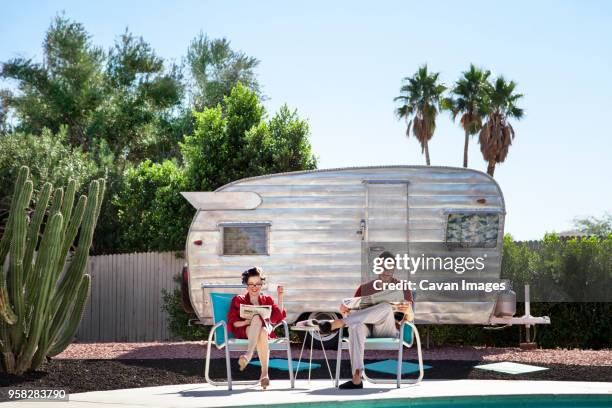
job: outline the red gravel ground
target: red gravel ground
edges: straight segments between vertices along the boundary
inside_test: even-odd
[[[530,363],[579,365],[594,366],[612,366],[612,350],[548,349],[524,350],[517,348],[454,347],[424,349],[424,360],[496,361],[510,361]],[[159,342],[137,343],[73,343],[62,353],[58,355],[53,359],[170,359],[174,358],[193,359],[200,359],[204,357],[205,349],[205,342],[197,341],[193,342]],[[396,356],[395,352],[382,352],[368,352],[367,357],[375,359]],[[224,356],[223,352],[213,348],[212,358],[220,358]],[[322,350],[314,350],[313,358],[318,359],[323,358]],[[414,351],[404,353],[407,359],[414,359]],[[299,353],[299,348],[296,344],[293,353],[296,360]],[[273,356],[284,357],[284,352],[272,352]],[[327,353],[329,358],[336,350],[332,350]],[[348,358],[348,353],[344,352],[344,358]]]

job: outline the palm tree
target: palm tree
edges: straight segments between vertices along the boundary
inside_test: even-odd
[[[426,158],[426,164],[430,165],[428,141],[432,138],[435,130],[435,124],[436,118],[440,105],[442,93],[446,90],[445,86],[438,82],[439,73],[428,73],[427,65],[423,65],[413,76],[404,78],[405,84],[400,88],[401,95],[393,99],[396,101],[401,101],[402,105],[395,111],[399,119],[404,118],[407,123],[406,135],[409,136],[411,127],[414,135],[420,143]]]
[[[515,104],[519,99],[523,97],[523,94],[515,93],[516,83],[512,81],[507,82],[501,75],[488,89],[488,109],[487,121],[482,128],[479,135],[480,148],[484,158],[488,163],[487,172],[490,176],[494,175],[495,167],[497,163],[502,163],[506,159],[509,148],[515,135],[514,129],[508,121],[511,118],[520,120],[525,112]]]
[[[482,70],[471,64],[468,71],[463,72],[461,76],[450,91],[453,96],[449,98],[444,99],[442,105],[444,109],[450,110],[454,121],[458,115],[461,115],[460,123],[465,133],[463,164],[464,169],[468,167],[468,148],[470,136],[476,134],[481,130],[483,120],[486,116],[487,102],[487,89],[490,85],[488,79],[491,74],[489,70]]]

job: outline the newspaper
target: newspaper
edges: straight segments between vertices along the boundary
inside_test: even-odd
[[[271,314],[271,306],[250,305],[242,304],[240,306],[240,318],[249,320],[252,319],[254,315],[260,315],[262,319],[266,320],[270,318]]]
[[[295,327],[300,328],[313,328],[318,329],[318,325],[316,325],[313,321],[313,319],[310,319],[306,320],[298,321],[295,325]]]
[[[350,310],[356,310],[365,309],[374,305],[385,302],[393,305],[397,305],[402,303],[407,302],[404,297],[404,292],[400,290],[386,290],[384,291],[380,291],[370,295],[358,297],[347,298],[343,299],[342,304]]]

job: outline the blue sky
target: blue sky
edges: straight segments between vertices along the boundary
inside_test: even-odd
[[[399,164],[425,164],[417,141],[404,136],[404,124],[395,119],[393,98],[397,95],[403,77],[411,75],[423,63],[441,74],[442,81],[450,85],[471,62],[516,81],[525,97],[521,105],[527,113],[522,121],[513,124],[517,135],[506,162],[496,168],[496,178],[505,194],[507,206],[506,231],[521,239],[537,239],[546,232],[568,229],[574,216],[600,215],[612,209],[611,133],[609,123],[612,113],[612,3],[603,1],[421,2],[290,2],[204,1],[24,1],[4,3],[0,17],[0,62],[19,55],[40,59],[42,38],[52,18],[62,10],[71,18],[83,23],[96,44],[109,47],[126,28],[149,41],[159,55],[178,62],[185,53],[189,41],[201,31],[212,37],[227,37],[234,47],[260,59],[259,79],[269,99],[265,103],[271,112],[285,102],[310,122],[312,143],[321,168],[362,165]],[[441,115],[430,147],[432,165],[462,166],[462,129],[446,115]],[[470,149],[470,167],[485,171],[486,167],[474,137]]]

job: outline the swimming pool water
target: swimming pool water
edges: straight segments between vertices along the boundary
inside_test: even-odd
[[[483,408],[598,408],[612,408],[612,395],[588,395],[531,395],[489,396],[418,398],[381,399],[342,401],[333,401],[293,404],[281,405],[274,405],[275,408],[293,407],[324,408],[337,407],[368,408],[372,407],[381,408],[397,408],[401,407],[418,408],[472,408],[476,407]]]

